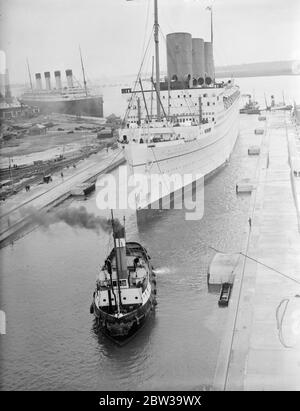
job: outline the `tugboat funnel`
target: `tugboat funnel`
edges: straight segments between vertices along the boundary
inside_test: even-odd
[[[119,232],[115,232],[116,248],[116,252],[117,264],[119,271],[119,279],[125,279],[128,277],[127,270],[126,249],[125,231],[124,227],[122,227],[117,231]]]

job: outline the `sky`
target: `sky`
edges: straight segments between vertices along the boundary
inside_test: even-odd
[[[11,81],[15,83],[23,83],[28,81],[26,59],[28,59],[32,73],[58,70],[73,69],[75,77],[81,77],[79,50],[80,44],[88,79],[109,79],[119,76],[137,73],[142,59],[144,47],[150,37],[153,24],[153,0],[0,0],[0,49],[5,52],[0,54],[0,70],[4,69],[4,54]],[[214,55],[216,65],[225,65],[278,60],[300,59],[300,0],[213,0],[214,20]],[[159,20],[162,33],[160,47],[162,71],[166,68],[165,46],[164,35],[174,31],[185,31],[209,41],[210,27],[210,14],[205,8],[212,0],[158,0],[159,8]],[[150,71],[152,50],[148,55],[147,66]]]

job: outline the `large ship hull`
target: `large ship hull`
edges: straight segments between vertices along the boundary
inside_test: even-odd
[[[128,163],[134,174],[140,174],[147,175],[150,179],[153,174],[167,175],[170,176],[177,174],[183,176],[188,174],[191,175],[193,180],[207,177],[223,166],[229,159],[232,152],[239,133],[239,98],[227,109],[217,122],[205,126],[203,131],[203,127],[194,126],[188,127],[177,127],[175,131],[189,139],[155,144],[151,145],[147,144],[123,144],[123,146]],[[162,184],[161,196],[148,192],[146,196],[140,195],[136,196],[136,205],[138,214],[144,210],[162,208],[168,208],[168,203],[171,194],[181,192],[182,187],[177,187],[177,191],[169,189]]]
[[[22,104],[34,107],[38,107],[41,113],[47,114],[56,113],[74,115],[80,116],[103,117],[103,101],[102,97],[97,96],[93,97],[89,97],[77,99],[71,99],[67,101],[53,99],[53,101],[47,100],[41,100],[33,98],[27,97],[21,98],[20,101]]]

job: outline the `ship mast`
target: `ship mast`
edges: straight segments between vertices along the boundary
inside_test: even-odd
[[[157,96],[156,100],[157,104],[157,121],[161,121],[160,108],[160,75],[159,54],[159,33],[158,12],[158,7],[157,0],[154,0],[154,31],[155,51],[156,73],[156,90]]]
[[[80,57],[81,61],[81,65],[83,77],[84,87],[86,95],[86,96],[88,95],[87,90],[87,85],[85,75],[84,65],[83,62],[81,50],[80,45],[79,47]]]
[[[209,9],[210,10],[211,18],[211,42],[213,48],[213,9],[212,4]]]
[[[30,84],[31,90],[33,89],[31,74],[29,64],[28,59],[26,59],[27,63],[28,72]]]
[[[113,211],[111,208],[111,220],[113,231],[114,248],[115,252],[116,264],[116,268],[117,286],[119,299],[119,303],[118,305],[116,300],[116,302],[118,310],[118,313],[120,313],[121,299],[121,294],[119,276],[119,268],[120,270],[119,263],[117,253],[117,249],[115,233],[115,228]],[[113,284],[111,284],[112,286],[112,290],[113,288]]]
[[[210,27],[211,25],[210,29],[211,33],[210,32],[211,42],[212,54],[213,52],[213,7],[211,3],[211,5],[206,8],[206,9],[210,11]],[[215,79],[215,69],[213,66],[213,76]]]

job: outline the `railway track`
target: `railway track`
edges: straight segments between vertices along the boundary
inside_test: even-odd
[[[88,157],[92,154],[95,154],[103,149],[103,147],[99,148],[100,149],[91,150],[87,153],[83,153],[78,156],[74,157],[67,158],[59,161],[53,161],[53,160],[36,165],[21,166],[17,168],[6,169],[0,171],[0,182],[11,177],[14,182],[14,191],[18,192],[25,188],[26,185],[30,185],[35,184],[41,182],[44,175],[52,174],[61,170],[64,168],[69,167]],[[4,199],[8,198],[12,194],[11,190],[7,190],[7,192],[3,191],[0,195],[0,199]]]
[[[95,163],[88,166],[69,177],[64,179],[63,181],[50,188],[46,191],[31,198],[19,205],[0,215],[1,232],[0,233],[0,247],[11,237],[29,224],[29,217],[20,214],[20,210],[35,201],[44,197],[45,201],[41,201],[39,208],[41,209],[49,207],[54,204],[58,204],[67,199],[70,195],[70,187],[69,183],[74,179],[74,184],[78,182],[78,176],[83,175],[84,177],[80,182],[89,180],[92,176],[88,176],[86,173],[88,170],[95,169],[96,164]],[[122,152],[118,152],[107,159],[109,160],[100,170],[93,172],[93,177],[96,177],[101,174],[108,172],[122,163],[125,159],[124,158],[116,159]],[[59,190],[64,184],[66,188],[57,195],[52,197],[48,194],[54,190]],[[14,221],[10,222],[13,218],[15,217]],[[6,228],[3,227],[7,224]]]

